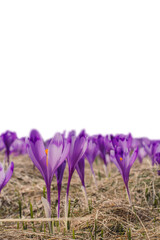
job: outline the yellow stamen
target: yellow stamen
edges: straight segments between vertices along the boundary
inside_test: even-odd
[[[48,149],[46,149],[45,152],[47,156],[46,159],[46,164],[48,168]]]
[[[121,162],[123,159],[121,156],[120,158]]]

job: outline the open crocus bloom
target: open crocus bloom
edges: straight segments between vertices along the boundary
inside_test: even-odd
[[[114,150],[111,150],[110,155],[112,159],[112,161],[117,167],[123,178],[126,188],[130,204],[131,204],[131,200],[128,186],[129,176],[130,170],[137,157],[138,151],[138,147],[133,150],[132,155],[130,155],[130,143],[128,143],[126,138],[112,137],[113,147],[114,145]]]
[[[0,165],[0,193],[2,189],[6,184],[7,184],[11,177],[13,173],[14,168],[14,164],[15,163],[11,162],[6,172],[5,171],[3,166],[1,162]]]
[[[48,149],[45,149],[44,143],[42,138],[37,130],[32,130],[30,134],[30,136],[27,140],[27,145],[28,153],[35,166],[36,166],[41,173],[45,181],[47,189],[47,199],[50,205],[51,202],[50,197],[50,189],[52,180],[55,173],[58,168],[63,162],[66,158],[69,152],[70,145],[69,141],[64,141],[64,140],[63,136],[59,133],[55,134],[55,135],[48,145]]]

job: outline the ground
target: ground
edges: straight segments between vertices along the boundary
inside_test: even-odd
[[[86,160],[85,177],[86,189],[89,206],[86,205],[85,198],[81,189],[81,183],[76,172],[74,174],[71,183],[69,198],[70,200],[70,220],[68,225],[69,229],[66,231],[66,223],[64,217],[64,213],[65,197],[67,184],[68,172],[66,167],[62,185],[61,200],[60,225],[57,221],[53,221],[53,234],[49,234],[48,223],[43,221],[45,216],[41,198],[45,193],[44,189],[45,183],[38,170],[34,168],[32,162],[28,156],[17,156],[19,157],[10,156],[15,165],[14,173],[10,181],[1,192],[0,199],[0,240],[27,239],[39,240],[46,239],[93,239],[91,240],[99,239],[103,240],[120,239],[134,239],[138,240],[149,239],[160,239],[160,176],[158,176],[156,167],[152,167],[150,160],[146,158],[141,165],[137,159],[131,170],[129,184],[132,202],[130,207],[122,178],[116,167],[112,163],[108,167],[109,175],[107,179],[104,173],[102,161],[99,158],[94,164],[94,169],[98,185],[97,189],[92,178],[89,165]],[[52,184],[51,198],[52,202],[52,217],[56,219],[57,213],[57,194],[56,179],[54,176]],[[33,209],[33,219],[39,218],[39,221],[29,222],[24,219],[31,219],[31,204]],[[23,222],[16,222],[18,218],[23,218]],[[2,219],[10,219],[10,222],[2,222]],[[4,157],[1,153],[0,160],[2,161]]]

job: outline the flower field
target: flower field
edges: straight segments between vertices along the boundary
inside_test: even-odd
[[[28,149],[26,152],[17,154],[17,151],[10,150],[7,158],[5,147],[0,153],[0,163],[5,163],[6,169],[10,167],[6,165],[13,163],[14,169],[6,185],[1,189],[0,204],[0,239],[85,239],[160,239],[160,185],[158,167],[158,149],[159,143],[152,142],[152,147],[156,145],[153,156],[146,154],[139,162],[138,153],[140,154],[140,148],[135,147],[135,142],[132,138],[132,149],[128,153],[126,149],[130,149],[129,140],[128,136],[123,137],[119,135],[119,143],[116,147],[115,138],[111,138],[111,142],[113,147],[114,153],[110,148],[110,161],[106,156],[106,168],[104,168],[105,162],[102,155],[97,151],[96,157],[93,162],[92,169],[90,163],[87,159],[87,152],[91,148],[90,138],[83,133],[80,137],[85,137],[88,145],[85,151],[84,165],[79,165],[79,170],[73,171],[72,177],[70,183],[68,198],[68,204],[66,204],[66,195],[68,187],[68,180],[70,175],[69,164],[65,164],[64,173],[62,177],[60,196],[58,195],[59,179],[56,171],[53,177],[50,188],[50,204],[46,204],[48,197],[46,180],[44,182],[44,176],[31,159],[32,157]],[[134,150],[136,154],[134,162],[129,173],[128,181],[126,186],[126,179],[122,171],[125,167],[118,168],[116,161],[120,164],[127,160],[128,155],[130,158],[130,163],[133,158]],[[46,153],[46,157],[44,161],[48,167],[51,160],[50,155]],[[151,142],[143,147],[148,151],[147,147],[151,149]],[[3,182],[2,169],[0,184]],[[103,147],[102,140],[99,135],[99,141]],[[72,144],[71,137],[67,143]],[[103,143],[107,144],[107,137]],[[124,140],[126,145],[121,145]],[[71,157],[70,151],[70,159],[76,159]],[[66,214],[66,205],[67,207],[67,217]],[[45,149],[51,149],[51,146]],[[78,148],[78,140],[76,146]],[[61,164],[65,161],[65,157]],[[116,153],[119,158],[117,159]],[[129,191],[128,195],[127,186]]]

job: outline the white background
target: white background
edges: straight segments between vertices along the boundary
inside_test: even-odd
[[[89,1],[85,0],[77,1],[33,1],[11,1],[0,1],[0,132],[1,133],[8,129],[17,132],[19,137],[28,135],[32,128],[37,128],[44,138],[52,137],[56,131],[76,129],[78,133],[84,127],[89,134],[126,133],[131,132],[135,137],[146,136],[150,138],[160,138],[160,1],[127,1]]]

